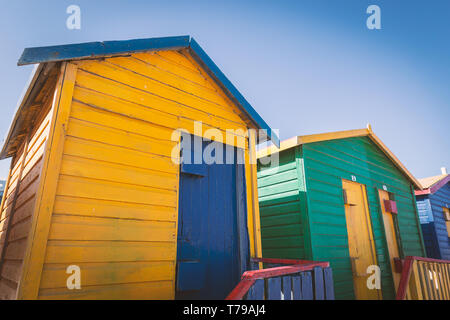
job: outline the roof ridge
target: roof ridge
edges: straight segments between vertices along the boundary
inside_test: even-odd
[[[369,124],[368,124],[366,128],[360,129],[347,130],[330,132],[299,136],[295,136],[289,139],[283,140],[280,144],[280,148],[278,148],[271,146],[257,150],[257,158],[261,158],[276,153],[301,145],[310,143],[359,137],[367,136],[396,166],[413,184],[417,189],[421,190],[423,189],[421,184],[401,162],[395,155],[376,135]]]
[[[55,65],[59,62],[90,59],[97,59],[141,52],[171,50],[188,49],[192,56],[221,88],[224,92],[237,106],[255,128],[265,130],[264,134],[257,137],[261,140],[270,139],[274,145],[279,146],[279,140],[278,136],[250,104],[194,39],[188,35],[178,36],[150,38],[123,40],[112,40],[40,47],[25,48],[18,62],[18,65],[38,64],[26,88],[25,93],[20,100],[8,132],[2,149],[0,153],[0,159],[11,156],[15,150],[8,150],[8,146],[11,140],[18,135],[15,125],[20,121],[19,117],[21,111],[29,106],[29,97],[42,79],[46,80],[46,73],[42,72],[43,66]]]

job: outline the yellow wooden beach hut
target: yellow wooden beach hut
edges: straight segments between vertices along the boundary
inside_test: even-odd
[[[256,183],[255,144],[270,139],[278,146],[278,139],[268,126],[195,41],[188,36],[101,42],[25,49],[18,65],[37,64],[21,99],[0,155],[2,159],[12,157],[11,167],[1,205],[0,268],[0,299],[141,299],[224,298],[238,281],[250,257],[261,256],[261,247]],[[179,139],[196,142],[200,136],[202,150],[214,141],[219,145],[226,145],[244,160],[241,164],[188,164],[180,153]],[[233,129],[231,141],[222,141],[217,136]],[[257,135],[250,129],[265,129],[266,135]],[[198,152],[187,148],[186,154]]]

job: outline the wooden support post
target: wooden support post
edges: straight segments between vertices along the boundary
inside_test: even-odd
[[[312,277],[311,272],[303,272],[301,275],[302,296],[303,300],[313,300],[314,297],[313,292],[313,288]]]
[[[30,137],[30,130],[27,134],[25,139],[22,153],[22,157],[18,174],[16,187],[14,191],[13,200],[11,204],[10,203],[11,209],[6,225],[6,228],[3,246],[2,246],[0,258],[0,276],[2,273],[3,267],[8,244],[9,235],[12,224],[16,204],[19,193],[23,172],[25,165],[28,148],[29,141]]]
[[[403,270],[400,281],[398,290],[397,291],[397,295],[396,299],[399,300],[403,300],[405,299],[409,281],[412,269],[413,259],[413,258],[408,256],[405,260],[405,262],[403,266]]]
[[[315,300],[324,300],[325,298],[324,286],[323,269],[320,267],[316,267],[313,269],[314,279],[314,296]]]
[[[65,138],[72,100],[73,92],[77,70],[77,65],[67,62],[62,63],[60,75],[57,83],[51,112],[52,116],[49,135],[45,148],[43,161],[43,165],[40,178],[41,179],[36,196],[36,201],[31,223],[30,233],[28,237],[22,272],[19,282],[17,297],[19,299],[37,299],[44,262],[48,236],[50,228],[54,202],[63,152]]]
[[[429,300],[429,292],[426,275],[425,275],[423,262],[419,261],[417,262],[418,270],[418,276],[419,276],[423,294],[424,300]]]
[[[251,213],[252,219],[253,247],[254,257],[261,257],[262,253],[260,231],[260,224],[259,207],[258,198],[257,181],[256,148],[256,134],[254,130],[248,130],[249,140],[249,170],[250,168],[249,177],[249,181],[246,182],[250,184],[251,194]]]
[[[422,300],[423,298],[422,291],[420,283],[418,267],[418,261],[414,261],[412,267],[412,274],[410,280],[409,286],[411,291],[411,296],[409,297],[413,300]]]
[[[267,299],[270,300],[281,300],[281,278],[279,277],[275,277],[273,278],[269,278],[268,281],[268,288]]]

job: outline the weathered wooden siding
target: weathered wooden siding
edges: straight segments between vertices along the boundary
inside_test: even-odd
[[[0,263],[1,276],[0,279],[0,299],[12,299],[16,298],[17,290],[22,268],[23,261],[31,225],[32,216],[36,198],[36,194],[40,181],[40,177],[43,160],[43,155],[49,132],[49,124],[51,116],[50,107],[51,101],[47,101],[46,105],[42,107],[42,111],[36,122],[36,125],[31,130],[18,152],[12,161],[11,168],[1,208],[0,235],[0,242],[1,250],[5,250],[2,254],[3,259]]]
[[[39,292],[39,299],[127,299],[169,299],[174,298],[179,167],[171,161],[172,150],[176,143],[171,140],[172,131],[182,127],[194,133],[194,121],[203,121],[203,129],[216,128],[224,133],[226,129],[247,129],[247,125],[242,119],[239,111],[204,73],[186,52],[164,52],[135,54],[131,56],[79,62],[66,134],[64,147]],[[66,268],[70,265],[78,265],[81,269],[81,290],[68,290]]]
[[[269,166],[263,166],[260,161],[258,165],[258,193],[260,208],[262,245],[264,258],[288,258],[305,259],[309,257],[309,252],[305,238],[306,208],[301,206],[304,205],[304,189],[303,168],[302,164],[297,161],[296,149],[294,148],[279,153],[279,166],[272,168]]]
[[[434,224],[434,220],[430,200],[428,195],[422,195],[420,196],[416,196],[416,199],[422,231],[427,257],[433,258],[440,259],[440,254],[439,247],[437,242],[436,231]]]
[[[376,146],[368,137],[360,137],[313,143],[303,145],[303,156],[305,168],[307,194],[311,233],[311,243],[314,260],[324,260],[330,262],[334,274],[336,297],[342,299],[349,299],[354,298],[351,265],[348,248],[348,239],[346,226],[344,205],[342,195],[342,179],[351,180],[351,175],[355,176],[357,182],[366,185],[370,213],[377,256],[377,262],[381,269],[383,299],[393,299],[395,295],[387,246],[384,231],[378,194],[378,190],[386,186],[388,191],[394,194],[399,213],[398,218],[401,242],[401,251],[406,255],[413,255],[424,256],[424,251],[420,228],[416,211],[415,201],[410,182]]]
[[[419,211],[423,215],[427,214],[427,219],[422,221],[422,228],[427,248],[427,253],[429,257],[439,259],[450,260],[450,239],[448,235],[446,223],[444,219],[444,215],[443,208],[449,206],[450,206],[450,183],[447,184],[431,195],[417,197]]]
[[[439,259],[450,260],[450,239],[448,235],[446,223],[444,219],[443,207],[447,207],[450,206],[450,183],[447,183],[447,185],[441,188],[436,192],[429,197],[433,213],[434,221],[434,225],[436,232],[437,240],[441,257]]]

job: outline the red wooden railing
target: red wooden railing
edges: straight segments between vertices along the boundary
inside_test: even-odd
[[[324,299],[334,299],[334,291],[331,270],[328,262],[320,262],[304,260],[257,258],[252,260],[252,265],[258,269],[261,262],[269,268],[244,272],[239,283],[226,298],[226,300],[241,300],[245,298],[252,299],[265,299],[277,299],[282,297],[286,300],[295,299],[301,299],[302,291],[309,290],[308,296],[313,298],[313,287],[316,291],[316,296],[318,295]],[[313,285],[310,272],[309,273],[309,282],[305,281],[305,284],[300,284],[303,273],[311,271],[318,273],[313,276],[318,281]],[[254,288],[258,293],[252,298],[246,296],[251,288],[259,281],[259,289]],[[309,289],[306,287],[309,283]]]
[[[450,261],[412,256],[407,256],[403,263],[401,277],[396,298],[398,300],[403,300],[407,299],[414,300],[450,300]]]

